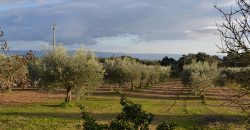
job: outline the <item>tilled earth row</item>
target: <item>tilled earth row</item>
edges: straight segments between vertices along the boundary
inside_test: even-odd
[[[183,86],[181,82],[177,80],[178,81],[173,81],[164,83],[156,86],[144,89],[140,89],[133,91],[124,91],[125,95],[128,95],[129,97],[140,98],[151,99],[155,99],[174,100],[173,104],[174,103],[178,100],[186,100],[184,101],[193,100],[200,100],[200,96],[195,96],[191,89]],[[20,90],[9,93],[0,93],[0,104],[27,103],[32,103],[36,102],[39,103],[57,99],[63,99],[65,96],[65,91],[60,91],[52,93],[42,92],[37,90],[27,89],[25,90]],[[208,100],[216,100],[224,102],[230,102],[231,99],[237,95],[236,91],[230,88],[211,88],[206,91],[206,96]],[[116,87],[112,86],[105,85],[97,88],[95,93],[93,94],[96,95],[107,95],[113,96],[116,92]],[[240,100],[249,101],[247,97],[244,97]],[[234,104],[229,104],[232,105]],[[170,107],[169,110],[171,109]]]

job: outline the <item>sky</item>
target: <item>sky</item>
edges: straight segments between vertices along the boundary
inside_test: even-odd
[[[11,50],[42,50],[50,48],[52,40],[52,24],[56,22],[56,40],[57,44],[62,44],[70,50],[78,48],[81,46],[93,51],[112,52],[141,53],[185,54],[190,53],[205,52],[209,54],[218,54],[219,50],[215,44],[220,44],[220,39],[219,34],[216,28],[216,23],[220,23],[222,20],[221,14],[212,5],[216,5],[224,9],[230,8],[235,2],[235,0],[0,0],[0,27],[5,33],[4,39],[8,41]]]

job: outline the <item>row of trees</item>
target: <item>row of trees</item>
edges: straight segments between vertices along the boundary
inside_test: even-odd
[[[222,68],[221,71],[221,75],[225,75],[225,81],[226,83],[224,84],[229,83],[236,83],[241,85],[241,87],[245,88],[243,89],[249,90],[250,88],[250,67],[230,67],[226,68]]]
[[[153,65],[145,65],[131,58],[126,57],[114,58],[105,59],[103,63],[99,62],[99,60],[92,53],[85,50],[81,48],[74,53],[70,53],[62,46],[57,48],[53,51],[48,51],[44,56],[40,58],[28,57],[30,55],[24,56],[20,56],[2,57],[0,62],[1,70],[0,69],[1,79],[0,83],[2,90],[7,88],[11,91],[11,87],[19,83],[23,83],[28,81],[30,85],[42,88],[47,90],[64,89],[66,90],[66,95],[65,102],[68,103],[72,97],[72,93],[76,95],[76,97],[80,98],[85,95],[93,92],[98,85],[102,84],[104,79],[104,83],[113,84],[117,85],[119,90],[123,86],[131,86],[132,91],[137,87],[143,88],[144,86],[148,86],[153,85],[157,83],[166,81],[169,77],[171,73],[171,67],[165,67]]]
[[[118,58],[106,59],[104,62],[104,66],[106,73],[105,77],[105,81],[110,84],[116,84],[119,90],[122,85],[124,85],[130,83],[131,85],[131,90],[135,90],[134,89],[136,85],[140,87],[141,88],[145,86],[153,85],[157,83],[166,81],[166,79],[170,77],[171,71],[171,67],[154,66],[150,65],[151,66],[144,65],[138,62],[133,59],[125,57],[126,58]]]

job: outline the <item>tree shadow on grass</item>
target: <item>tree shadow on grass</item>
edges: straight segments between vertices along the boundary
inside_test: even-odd
[[[153,125],[157,125],[161,122],[165,120],[169,122],[175,122],[179,125],[177,126],[184,128],[188,128],[193,127],[191,128],[206,126],[209,124],[218,122],[224,124],[243,124],[244,121],[246,117],[245,116],[235,115],[162,115],[154,114],[154,120],[152,124]],[[24,112],[0,112],[0,115],[5,116],[20,116],[28,118],[56,118],[74,120],[80,120],[81,118],[81,114],[76,112],[74,113],[65,113],[59,112],[61,113],[51,112],[40,113]],[[108,122],[115,118],[116,117],[118,113],[92,113],[93,116],[99,121],[103,121]]]
[[[124,95],[131,98],[148,99],[166,100],[195,100],[199,101],[197,100],[201,100],[203,99],[199,96],[192,95],[190,96],[189,97],[184,94],[181,93],[179,97],[177,95],[179,94],[175,93],[177,94],[170,94],[172,95],[163,93],[161,94],[152,94],[136,93],[125,93]],[[231,99],[224,96],[219,96],[215,95],[217,96],[210,96],[206,97],[207,100],[216,101],[231,101]],[[109,92],[111,93],[95,93],[92,95],[96,96],[100,96],[113,97],[117,97],[115,96],[119,97],[121,95],[117,94],[114,94],[114,92]]]
[[[62,105],[61,104],[44,104],[42,105],[41,106],[56,108],[58,107],[62,107]]]

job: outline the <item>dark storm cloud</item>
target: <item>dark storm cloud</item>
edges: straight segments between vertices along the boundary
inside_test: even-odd
[[[124,34],[128,34],[135,35],[143,39],[150,40],[182,40],[206,36],[203,34],[213,33],[214,29],[208,28],[215,24],[215,20],[218,18],[218,13],[213,7],[213,5],[218,3],[222,6],[232,3],[232,0],[220,0],[219,2],[216,0],[60,0],[19,0],[0,0],[0,3],[6,6],[0,6],[1,13],[0,18],[0,25],[6,33],[9,40],[36,41],[51,41],[51,24],[56,21],[57,25],[57,41],[66,44],[80,43],[89,44],[94,44],[97,38],[118,36]]]

